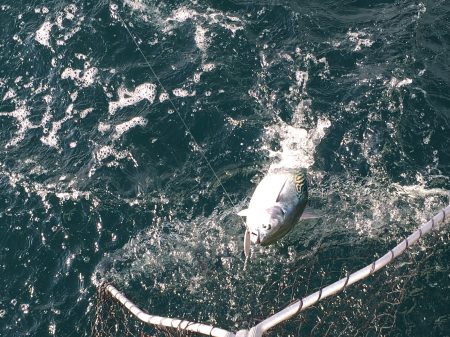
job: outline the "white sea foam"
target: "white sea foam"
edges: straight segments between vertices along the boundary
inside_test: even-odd
[[[76,5],[70,4],[61,11],[56,13],[56,17],[54,22],[47,20],[42,24],[35,34],[35,40],[42,45],[47,47],[53,52],[55,52],[52,46],[50,41],[52,34],[52,30],[56,33],[61,34],[66,28],[63,26],[64,20],[74,21],[78,9]],[[60,38],[56,39],[56,45],[64,45],[66,41],[73,37],[77,32],[81,30],[81,24],[84,20],[84,17],[79,17],[78,21],[67,31]],[[34,11],[38,13],[47,14],[49,11],[47,7],[38,8]]]
[[[107,123],[100,122],[97,128],[99,132],[103,134],[111,130],[111,125]]]
[[[163,102],[169,99],[169,95],[168,94],[164,92],[165,93],[161,93],[159,97],[159,101],[162,102]]]
[[[205,72],[209,72],[214,70],[216,66],[214,63],[205,63],[201,65],[201,70],[197,69],[199,70],[193,74],[192,80],[188,80],[191,81],[194,83],[200,83],[201,77]]]
[[[441,196],[448,197],[450,203],[450,191],[445,189],[437,188],[427,188],[425,184],[425,180],[423,176],[418,172],[416,175],[417,184],[413,185],[403,185],[396,183],[391,184],[396,190],[397,194],[405,194],[411,196],[418,197]]]
[[[380,187],[380,183],[375,179],[370,179],[363,184],[351,180],[347,181],[348,185],[343,192],[348,191],[353,197],[348,201],[341,201],[344,203],[341,208],[353,210],[346,225],[347,228],[354,230],[363,237],[378,237],[379,231],[385,229],[387,224],[397,224],[403,220],[416,219],[417,225],[428,220],[429,214],[433,214],[444,203],[450,201],[450,196],[447,190],[434,188],[435,189],[428,189],[421,183],[413,185],[401,185],[397,183],[392,183],[387,187]],[[397,204],[410,205],[406,209]],[[392,225],[391,230],[395,231],[396,227]],[[418,204],[422,207],[413,207]]]
[[[74,191],[66,192],[56,192],[55,195],[60,201],[77,200],[82,199],[89,200],[90,196],[90,193],[88,192],[84,192],[76,190],[72,190]]]
[[[210,43],[210,40],[207,38],[206,34],[209,31],[200,25],[196,25],[196,27],[194,39],[198,48],[204,52],[206,51]]]
[[[298,70],[295,72],[296,82],[297,80],[297,85],[302,88],[303,92],[304,91],[306,90],[306,86],[309,78],[309,75],[307,71],[302,71]]]
[[[81,53],[75,53],[75,56],[77,59],[86,61],[87,60],[87,56]]]
[[[316,127],[308,131],[302,127],[289,125],[281,121],[278,124],[267,127],[265,131],[265,137],[270,141],[274,139],[278,139],[281,147],[279,151],[273,151],[267,146],[263,146],[264,149],[269,151],[269,156],[277,160],[270,166],[270,170],[281,168],[286,168],[311,167],[314,163],[314,156],[317,146],[326,134],[326,130],[331,126],[331,122],[327,118],[322,118],[318,120]]]
[[[244,23],[242,19],[238,17],[234,16],[226,15],[223,13],[219,12],[209,9],[208,12],[207,17],[209,21],[213,24],[217,24],[223,28],[231,32],[232,36],[233,37],[234,37],[237,31],[245,29],[244,28]]]
[[[56,24],[60,29],[64,29],[63,24],[64,19],[72,21],[75,17],[75,15],[78,10],[78,9],[75,4],[70,4],[64,8],[62,12],[59,13],[56,17]]]
[[[49,13],[49,9],[48,8],[44,6],[45,7],[39,8],[40,7],[35,8],[35,11],[34,9],[35,13],[49,14],[47,13]]]
[[[323,67],[320,73],[325,77],[329,75],[328,61],[324,58],[317,59],[313,54],[304,52],[300,48],[296,48],[294,55],[288,57],[282,53],[273,58],[268,58],[265,52],[260,52],[261,74],[269,74],[274,65],[278,66],[280,62],[288,67],[287,70],[293,75],[289,77],[294,79],[285,95],[293,108],[292,117],[289,124],[278,118],[276,123],[266,127],[263,136],[263,150],[268,152],[269,156],[273,159],[269,169],[271,171],[280,168],[296,168],[301,167],[310,168],[314,163],[314,157],[317,146],[322,140],[331,124],[330,120],[324,117],[319,118],[315,127],[306,129],[304,119],[306,113],[311,110],[311,101],[308,96],[307,89],[310,75],[307,67],[297,65],[295,59],[300,58],[302,63],[319,65]],[[278,110],[274,105],[278,98],[278,93],[271,90],[265,82],[266,76],[261,76],[261,82],[248,92],[256,101],[270,111]],[[279,150],[273,150],[273,143],[279,143]]]
[[[110,3],[110,7],[109,7],[111,18],[115,19],[113,20],[117,20],[119,19],[118,12],[118,5],[113,3]]]
[[[56,324],[57,323],[54,322],[50,323],[48,327],[48,331],[50,335],[56,335]]]
[[[115,132],[113,136],[113,139],[117,139],[121,137],[124,133],[133,128],[137,126],[145,126],[147,125],[147,121],[145,118],[141,117],[136,117],[126,122],[119,124],[115,126]]]
[[[364,47],[368,47],[372,46],[374,42],[371,38],[370,34],[363,32],[355,32],[349,31],[347,34],[348,39],[355,44],[354,52],[355,51],[359,51]]]
[[[181,88],[175,88],[177,89],[173,89],[172,91],[174,95],[174,96],[181,97],[192,97],[196,95],[196,91],[189,92],[188,90]]]
[[[95,153],[95,157],[98,161],[102,161],[109,157],[110,156],[114,156],[119,159],[124,158],[126,157],[125,153],[121,154],[117,154],[117,151],[111,146],[101,146]]]
[[[92,112],[95,109],[91,108],[87,108],[79,112],[80,118],[86,118],[88,114]]]
[[[47,199],[49,194],[54,195],[61,201],[74,200],[78,200],[82,199],[89,200],[91,197],[90,192],[80,191],[75,188],[74,187],[75,180],[70,180],[69,184],[66,183],[66,177],[62,177],[54,182],[45,184],[37,182],[33,179],[26,175],[18,172],[11,172],[5,168],[4,164],[0,163],[0,174],[8,178],[8,182],[14,189],[18,186],[22,187],[26,194],[29,195],[34,194],[40,197],[47,213],[51,207],[51,206]],[[30,170],[29,174],[40,174],[49,172],[44,168],[30,160],[25,161],[29,165],[36,165]],[[55,171],[53,167],[51,171]]]
[[[204,13],[200,13],[193,9],[183,6],[173,11],[170,16],[165,19],[166,24],[163,30],[166,33],[171,33],[174,27],[173,22],[183,23],[189,20],[194,22],[196,28],[194,37],[197,47],[205,53],[210,43],[211,35],[207,26],[219,26],[231,32],[232,37],[234,37],[237,31],[244,29],[244,25],[243,20],[235,16],[231,16],[218,11],[216,11],[210,8]]]
[[[20,45],[24,44],[23,43],[23,41],[19,35],[15,34],[13,36],[13,40],[15,41]]]
[[[173,20],[174,20],[178,22],[184,22],[189,19],[192,19],[200,15],[199,14],[198,12],[192,9],[190,9],[184,6],[182,6],[174,11],[170,17],[165,20],[169,22]]]
[[[204,63],[206,64],[202,64],[202,67],[203,71],[208,72],[209,72],[215,69],[216,67],[217,66],[213,63]]]
[[[75,34],[81,30],[81,28],[79,24],[84,20],[84,18],[80,18],[80,20],[77,26],[73,27],[71,30],[64,34],[62,38],[57,40],[56,43],[60,46],[65,45],[68,40],[72,38]]]
[[[201,78],[202,72],[196,72],[198,73],[194,73],[193,78],[194,79],[192,79],[194,83],[199,83]]]
[[[69,67],[62,72],[61,77],[63,79],[72,79],[78,86],[83,87],[88,87],[95,83],[98,70],[97,68],[93,67],[87,68],[83,70],[77,69],[73,69]]]
[[[76,100],[78,96],[78,91],[76,91],[72,93],[71,92],[70,97],[72,102],[76,101]]]
[[[25,138],[25,134],[29,129],[36,128],[27,117],[31,114],[25,104],[19,102],[20,106],[15,110],[11,112],[0,112],[0,116],[6,116],[11,117],[15,119],[18,125],[18,129],[15,136],[6,144],[6,148],[7,147],[15,146]]]
[[[16,97],[16,91],[14,89],[10,88],[6,93],[3,98],[3,101]]]
[[[102,166],[111,167],[115,167],[119,166],[119,161],[125,159],[131,161],[135,167],[138,167],[138,163],[133,156],[128,150],[123,150],[121,151],[116,149],[111,145],[102,145],[95,150],[93,155],[95,162],[89,171],[89,177],[93,176],[97,169]],[[110,160],[106,162],[109,158]]]
[[[51,48],[50,43],[50,36],[51,30],[54,24],[46,20],[36,32],[35,36],[35,40],[39,43],[49,48]]]
[[[153,103],[155,99],[156,95],[156,85],[149,83],[143,83],[135,88],[133,91],[129,91],[123,87],[121,87],[117,90],[117,94],[119,98],[118,101],[113,101],[109,103],[109,113],[114,114],[118,109],[132,105],[133,105],[143,100],[147,100],[148,102]]]
[[[48,134],[41,137],[41,142],[44,144],[54,148],[59,149],[59,140],[57,136],[58,131],[59,131],[64,123],[69,120],[73,118],[73,104],[70,104],[67,108],[65,114],[65,116],[60,120],[52,123],[52,126]]]
[[[125,4],[131,8],[136,11],[145,11],[147,7],[147,6],[144,1],[138,0],[124,0],[124,4]]]
[[[385,81],[385,84],[387,84],[392,88],[400,88],[404,86],[406,86],[412,83],[412,79],[408,78],[401,80],[396,79],[398,78],[393,77],[389,82]]]
[[[426,5],[424,3],[420,2],[418,5],[418,12],[416,16],[417,19],[420,19],[422,16],[427,10]]]

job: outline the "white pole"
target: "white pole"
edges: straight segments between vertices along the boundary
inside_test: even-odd
[[[123,294],[112,285],[108,284],[106,287],[106,291],[110,293],[112,297],[118,300],[122,305],[128,309],[128,311],[141,321],[147,324],[162,326],[183,330],[187,330],[202,334],[209,336],[220,337],[235,337],[235,335],[228,331],[205,324],[192,322],[184,320],[170,318],[151,315],[144,312],[132,302]]]

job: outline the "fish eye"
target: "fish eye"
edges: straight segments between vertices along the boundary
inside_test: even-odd
[[[270,230],[271,228],[271,224],[264,224],[261,226],[265,229]]]

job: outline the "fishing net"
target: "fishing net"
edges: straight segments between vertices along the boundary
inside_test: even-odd
[[[433,336],[445,336],[450,326],[450,312],[444,307],[449,300],[447,289],[448,285],[448,273],[445,262],[450,256],[445,243],[450,238],[448,232],[444,233],[435,233],[428,238],[420,246],[412,248],[390,265],[360,283],[347,288],[344,292],[320,302],[279,327],[273,329],[268,335],[275,336],[402,336],[406,334],[412,336],[427,335],[431,330]],[[350,272],[343,261],[342,269],[336,268],[339,258],[329,261],[329,253],[319,247],[317,251],[308,263],[309,274],[304,279],[293,282],[288,275],[294,275],[295,271],[287,271],[281,283],[272,285],[279,294],[273,302],[278,302],[278,308],[284,307],[286,297],[300,298],[343,277]],[[372,260],[365,247],[345,247],[350,251],[361,259],[361,263]],[[315,284],[319,287],[304,291],[310,287],[301,284]],[[272,303],[273,313],[279,310]],[[336,248],[331,251],[340,251],[343,247]]]
[[[432,331],[432,336],[445,336],[450,326],[450,312],[444,307],[450,300],[448,292],[448,270],[445,263],[450,257],[448,246],[450,235],[444,227],[441,231],[433,233],[408,250],[391,264],[362,282],[347,288],[344,292],[319,303],[268,332],[267,336],[402,336],[406,334],[413,336],[425,335]],[[367,240],[355,245],[336,245],[336,237],[332,240],[323,237],[310,245],[309,253],[295,257],[288,263],[276,270],[272,270],[276,275],[262,285],[257,293],[252,293],[253,302],[242,306],[242,313],[229,322],[232,326],[218,326],[235,332],[241,328],[249,328],[288,305],[292,301],[303,297],[337,280],[354,271],[348,267],[351,260],[352,269],[357,260],[361,268],[380,256],[373,256],[373,251],[379,251],[380,255],[394,246],[396,242],[388,242],[383,245],[378,240]],[[140,322],[111,297],[103,285],[98,289],[96,312],[93,327],[93,336],[191,336],[196,334],[175,329],[147,326]],[[196,307],[190,311],[194,312],[202,306],[215,308],[210,304],[200,304],[186,298],[189,303]],[[153,312],[138,300],[131,300],[151,314],[164,314]],[[293,248],[289,247],[287,252],[281,253],[293,254]],[[246,315],[246,311],[250,308],[251,315]],[[195,320],[192,316],[182,318]],[[213,324],[219,320],[215,317]]]
[[[138,320],[132,315],[120,303],[116,301],[106,289],[107,284],[103,284],[98,287],[96,296],[95,317],[92,326],[92,337],[126,336],[147,337],[153,337],[160,336],[169,337],[194,336],[194,334],[188,331],[168,328],[160,326],[152,326],[146,325]]]

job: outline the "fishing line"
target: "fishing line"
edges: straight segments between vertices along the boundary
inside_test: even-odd
[[[197,142],[195,138],[185,120],[182,116],[178,110],[170,97],[169,92],[162,83],[145,55],[131,32],[129,28],[117,10],[117,12],[115,13],[130,36],[135,45],[145,61],[146,64],[150,70],[157,82],[161,87],[168,95],[168,100],[181,121],[188,134],[199,150],[201,156],[211,171],[221,187],[230,203],[235,208],[236,206],[231,197],[222,183],[219,177],[209,161],[206,156],[202,146]],[[245,224],[241,217],[241,221]]]

